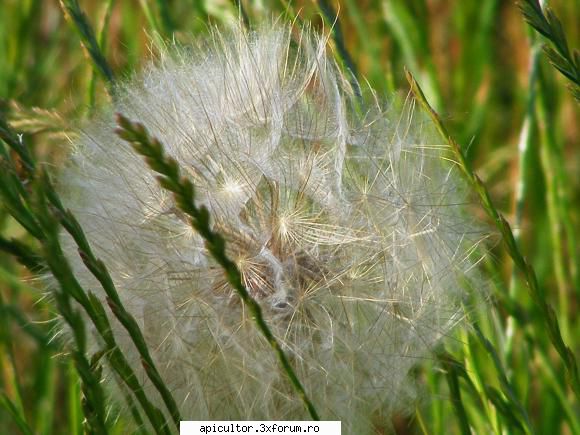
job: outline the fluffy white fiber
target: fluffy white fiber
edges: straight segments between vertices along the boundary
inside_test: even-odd
[[[464,210],[465,194],[456,165],[446,158],[448,149],[427,118],[416,110],[413,101],[379,103],[375,97],[363,101],[353,95],[344,75],[325,52],[327,41],[289,27],[273,26],[254,32],[215,33],[208,45],[166,56],[134,82],[123,86],[116,110],[141,123],[160,140],[197,187],[197,202],[209,208],[214,228],[226,237],[228,254],[239,266],[249,293],[262,305],[268,324],[278,338],[322,418],[343,421],[343,434],[363,434],[400,404],[409,387],[408,372],[461,318],[460,304],[474,265],[469,256],[482,237]],[[288,420],[309,418],[273,353],[224,277],[223,271],[206,252],[202,241],[138,155],[115,134],[112,112],[87,125],[76,142],[72,162],[60,179],[64,201],[80,221],[97,256],[105,262],[126,307],[138,320],[163,378],[177,400],[184,420],[269,419]],[[148,395],[163,409],[162,401],[144,375],[138,355],[124,328],[112,319],[119,345],[144,383]],[[77,254],[72,241],[62,235],[80,283],[104,298],[104,293]]]

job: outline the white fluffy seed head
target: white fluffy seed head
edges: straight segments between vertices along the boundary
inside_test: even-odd
[[[407,373],[461,319],[460,302],[474,265],[471,254],[483,236],[465,212],[465,194],[456,165],[447,158],[447,146],[411,99],[381,104],[374,98],[364,103],[353,95],[346,79],[325,53],[326,40],[290,28],[274,26],[253,32],[239,30],[226,34],[215,33],[207,47],[165,56],[136,82],[123,86],[117,111],[144,124],[164,145],[196,187],[196,201],[210,209],[213,228],[226,238],[228,256],[237,263],[249,293],[261,304],[267,320],[323,419],[342,420],[345,433],[369,434],[372,425],[397,407],[408,391]],[[176,397],[184,419],[308,419],[308,415],[279,366],[275,356],[237,296],[170,194],[161,188],[141,157],[115,135],[111,114],[87,126],[76,143],[73,160],[60,179],[64,201],[80,221],[97,256],[105,262],[124,304],[139,322],[162,378]],[[143,374],[138,354],[125,330],[112,318],[119,344],[153,399],[158,395]],[[104,296],[96,281],[76,254],[71,241],[63,235],[77,276],[84,287]]]

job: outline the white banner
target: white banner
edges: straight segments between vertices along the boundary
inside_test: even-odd
[[[329,435],[341,435],[341,421],[180,421],[180,435],[231,434],[306,434]]]

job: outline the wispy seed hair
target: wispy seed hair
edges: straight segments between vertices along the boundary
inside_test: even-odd
[[[159,139],[195,185],[197,202],[209,208],[213,227],[227,239],[227,253],[240,269],[246,288],[262,307],[270,325],[323,419],[342,420],[345,433],[370,434],[371,426],[400,405],[410,389],[407,373],[462,319],[461,302],[473,278],[474,252],[484,236],[466,210],[467,193],[455,163],[448,158],[447,146],[412,99],[391,98],[387,103],[373,96],[362,99],[354,95],[347,79],[326,52],[326,39],[311,32],[279,24],[253,31],[214,32],[209,41],[192,49],[171,50],[134,81],[121,86],[116,111],[144,124],[151,134]],[[217,265],[168,192],[161,188],[143,160],[115,135],[112,111],[91,122],[82,130],[69,165],[61,177],[60,189],[67,205],[79,219],[97,255],[104,261],[126,307],[137,318],[162,377],[177,399],[184,419],[219,419],[288,420],[309,418],[299,398],[294,394],[273,353]],[[63,235],[80,282],[103,298],[96,281],[76,254],[71,241]],[[125,330],[113,320],[120,347],[137,373],[143,374],[139,356]],[[155,399],[157,393],[142,375],[147,393]]]

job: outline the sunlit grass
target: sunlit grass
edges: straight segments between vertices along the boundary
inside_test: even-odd
[[[67,215],[54,213],[55,204],[44,203],[51,189],[37,179],[35,166],[53,171],[62,166],[74,127],[115,97],[115,80],[125,80],[156,56],[156,46],[172,39],[183,44],[209,32],[209,24],[223,26],[236,22],[240,4],[249,25],[283,15],[330,33],[330,45],[339,64],[388,98],[390,92],[409,92],[405,68],[413,74],[437,120],[457,146],[457,157],[490,217],[487,221],[497,234],[489,244],[490,255],[481,266],[484,298],[466,301],[466,315],[472,327],[458,329],[430,359],[413,372],[421,388],[420,400],[408,414],[394,417],[394,428],[400,433],[580,433],[579,383],[575,356],[580,354],[579,298],[580,284],[578,235],[580,197],[578,104],[574,99],[574,59],[566,57],[561,35],[551,31],[537,15],[531,20],[544,36],[531,29],[515,4],[495,0],[471,1],[382,0],[330,2],[267,2],[102,0],[97,2],[42,0],[6,0],[0,3],[0,117],[8,123],[0,122],[2,187],[0,224],[0,433],[82,433],[85,418],[94,431],[124,433],[141,421],[162,419],[143,397],[135,399],[125,387],[118,390],[130,411],[121,415],[99,388],[100,370],[107,360],[123,373],[123,362],[109,337],[104,354],[88,355],[83,341],[91,326],[77,326],[78,334],[66,347],[57,334],[56,316],[80,325],[66,292],[46,296],[45,281],[38,277],[52,267],[72,286],[67,268],[53,258],[57,248],[54,237]],[[580,39],[578,2],[550,1],[571,54]],[[109,307],[100,307],[87,295],[79,295],[97,318],[103,309],[113,318]],[[548,51],[555,69],[540,48],[545,44],[554,48]],[[539,10],[527,7],[527,16]]]

